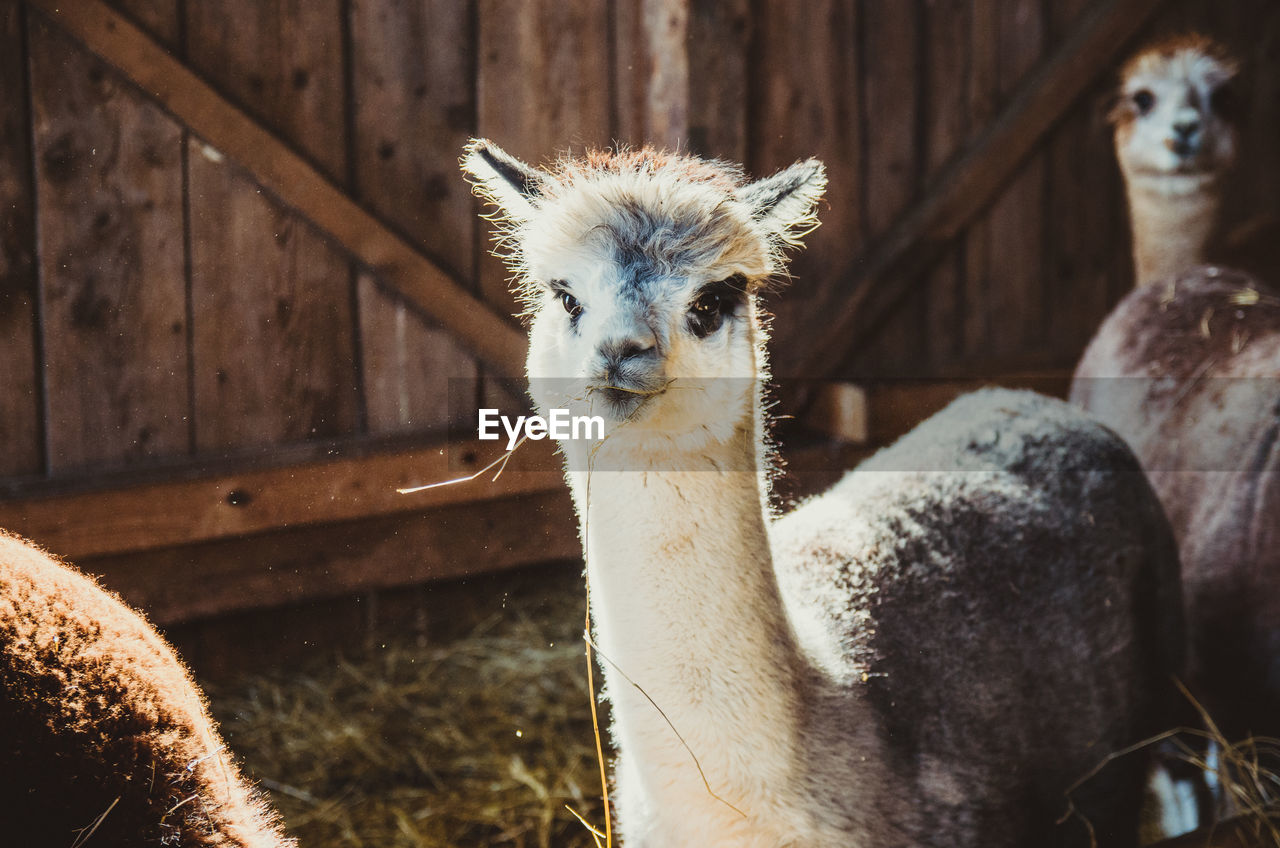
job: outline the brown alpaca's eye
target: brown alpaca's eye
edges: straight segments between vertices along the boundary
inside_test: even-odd
[[[1155,96],[1149,89],[1141,89],[1132,95],[1132,100],[1140,115],[1148,114],[1155,105]]]
[[[720,328],[727,317],[735,314],[739,305],[746,297],[746,281],[739,276],[735,276],[704,287],[691,304],[688,313],[688,325],[691,332],[699,338],[705,338]]]
[[[558,297],[566,312],[574,319],[580,316],[583,311],[583,308],[579,301],[566,291],[559,291]]]

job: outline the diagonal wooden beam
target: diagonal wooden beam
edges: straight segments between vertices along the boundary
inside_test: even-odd
[[[527,340],[519,330],[335,186],[283,142],[218,93],[133,24],[99,0],[25,0],[63,30],[114,67],[204,141],[245,168],[256,182],[334,239],[503,376],[522,375]]]
[[[1166,0],[1097,0],[1051,56],[1029,75],[994,122],[974,141],[965,154],[939,176],[922,200],[909,209],[889,230],[805,306],[804,316],[794,340],[799,350],[779,352],[777,373],[816,378],[831,375],[903,298],[954,237],[996,198],[998,192],[1017,172],[1045,136],[1101,74],[1110,72],[1121,51]]]

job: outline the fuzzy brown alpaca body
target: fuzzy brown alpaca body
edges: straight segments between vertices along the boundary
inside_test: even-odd
[[[1135,277],[1140,287],[1124,299],[1100,327],[1077,368],[1071,397],[1126,438],[1146,468],[1177,535],[1181,551],[1193,688],[1231,739],[1254,733],[1280,735],[1280,473],[1277,438],[1280,416],[1280,299],[1253,275],[1203,264],[1222,256],[1252,256],[1251,272],[1268,266],[1265,226],[1253,225],[1225,239],[1216,232],[1224,180],[1235,164],[1238,132],[1234,90],[1238,64],[1219,44],[1192,34],[1157,44],[1134,57],[1125,67],[1116,120],[1115,147],[1126,181],[1134,241]],[[1262,279],[1274,285],[1280,266],[1272,260]]]
[[[0,817],[5,845],[102,848],[150,846],[218,846],[222,848],[289,848],[294,842],[284,838],[275,818],[240,776],[207,711],[203,695],[171,648],[141,616],[92,580],[35,547],[0,531]]]

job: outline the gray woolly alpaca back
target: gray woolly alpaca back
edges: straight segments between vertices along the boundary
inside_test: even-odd
[[[872,705],[874,743],[890,777],[856,801],[901,824],[896,832],[870,826],[876,845],[1087,845],[1086,819],[1102,845],[1134,845],[1145,763],[1142,752],[1110,764],[1071,795],[1079,816],[1055,825],[1068,809],[1067,788],[1106,756],[1169,726],[1172,675],[1182,670],[1183,638],[1177,554],[1167,522],[1134,457],[1119,439],[1062,402],[1023,392],[989,390],[963,397],[843,478],[832,490],[778,521],[774,533],[777,570],[801,637],[827,679]],[[829,761],[831,787],[839,787],[835,772],[865,768],[830,755],[848,729],[834,712],[815,735],[812,756]],[[832,805],[854,803],[828,788]]]

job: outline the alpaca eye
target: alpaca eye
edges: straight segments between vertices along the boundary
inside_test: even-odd
[[[720,328],[725,318],[734,314],[738,305],[745,297],[746,284],[742,278],[736,276],[707,286],[701,291],[689,307],[687,323],[692,333],[699,338],[705,338]]]
[[[583,312],[583,307],[576,298],[566,291],[562,291],[558,293],[558,298],[566,311],[571,317],[576,319]]]
[[[708,315],[719,310],[721,302],[721,295],[717,292],[712,291],[705,292],[697,298],[692,307],[693,311],[702,315]]]
[[[1155,104],[1155,96],[1149,89],[1141,89],[1132,95],[1132,100],[1138,111],[1142,115],[1148,114]]]

